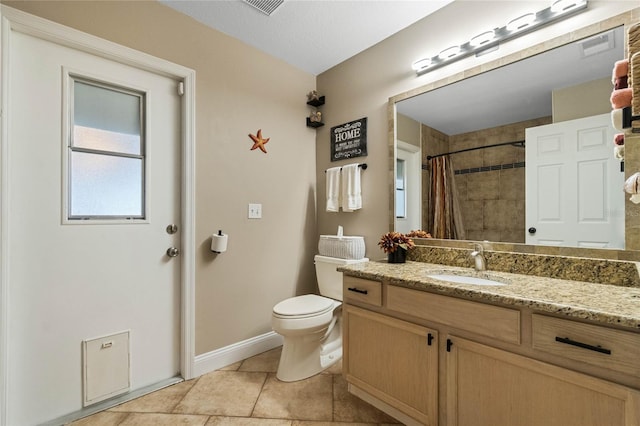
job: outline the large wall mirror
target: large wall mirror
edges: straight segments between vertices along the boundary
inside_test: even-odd
[[[613,140],[617,130],[612,126],[610,97],[612,89],[611,75],[614,63],[626,56],[626,28],[631,24],[629,12],[544,44],[487,65],[391,98],[389,106],[393,124],[390,135],[394,155],[389,164],[395,179],[391,187],[390,225],[400,232],[421,229],[438,232],[433,236],[444,241],[488,241],[521,247],[515,251],[546,253],[568,253],[579,256],[633,259],[640,258],[625,239],[625,216],[624,169],[632,166],[615,155]]]

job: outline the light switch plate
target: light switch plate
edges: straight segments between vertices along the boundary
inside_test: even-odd
[[[252,203],[251,202],[248,206],[248,218],[251,219],[258,219],[262,218],[262,204]]]

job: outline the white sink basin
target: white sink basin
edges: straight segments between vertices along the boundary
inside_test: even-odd
[[[463,275],[443,274],[428,274],[427,277],[438,280],[456,283],[486,286],[499,286],[506,285],[506,283],[501,282],[490,279],[483,278],[472,276]]]

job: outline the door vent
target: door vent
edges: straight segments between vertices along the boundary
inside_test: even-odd
[[[279,7],[284,3],[284,0],[242,0],[246,3],[250,5],[258,10],[263,13],[269,16]]]
[[[128,331],[82,341],[83,353],[83,386],[84,394],[83,403],[85,407],[126,392],[130,391],[130,335]]]

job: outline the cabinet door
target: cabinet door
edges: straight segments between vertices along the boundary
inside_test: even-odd
[[[348,382],[426,425],[437,425],[438,379],[438,355],[437,332],[427,328],[347,305],[344,310],[345,353],[343,367]]]
[[[562,368],[451,336],[447,343],[449,351],[445,356],[446,368],[446,417],[448,426],[486,426],[507,425],[530,426],[636,426],[640,420],[639,412],[640,392],[626,387]]]

